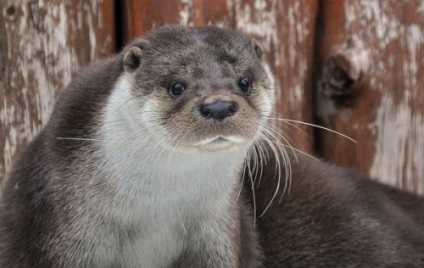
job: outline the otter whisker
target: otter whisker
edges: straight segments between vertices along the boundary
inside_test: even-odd
[[[294,152],[293,147],[286,137],[284,137],[284,135],[277,130],[275,129],[271,126],[270,125],[268,129],[269,135],[271,135],[274,141],[279,141],[279,138],[281,138],[283,142],[285,142],[292,151],[294,156],[295,156],[296,161],[298,162],[298,160],[296,154]],[[277,135],[277,137],[274,136]]]
[[[240,189],[239,189],[237,197],[233,206],[233,208],[236,207],[237,204],[243,188],[244,183],[245,173],[247,166],[247,162],[250,157],[246,157],[243,162],[243,164],[242,169],[243,169],[240,181]],[[248,154],[249,156],[249,151]]]
[[[260,165],[259,163],[260,168],[259,181],[258,179],[257,187],[259,187],[261,179],[263,175],[264,166],[267,162],[267,154],[266,156],[264,150],[263,145],[263,141],[259,139],[256,142],[255,140],[254,146],[258,148],[260,159]],[[265,149],[266,151],[266,148]],[[269,158],[269,155],[268,156]]]
[[[285,155],[285,151],[283,150],[278,150],[274,145],[272,141],[264,134],[264,135],[260,137],[265,141],[273,152],[275,156],[275,160],[277,165],[276,173],[278,170],[278,177],[276,189],[270,201],[263,211],[260,215],[261,218],[267,211],[270,207],[277,195],[279,191],[281,182],[281,170],[280,155],[286,168],[287,166],[287,161]],[[287,175],[288,173],[286,171],[286,185],[287,183]],[[261,133],[267,133],[266,129]],[[290,164],[289,167],[290,169]]]
[[[274,175],[276,175],[278,169],[278,176],[277,185],[274,193],[268,204],[260,215],[261,218],[264,215],[271,205],[277,194],[280,188],[281,181],[281,177],[280,170],[281,166],[279,158],[275,150],[268,139],[264,139],[268,144],[268,145],[273,152],[274,153],[277,165],[277,168]]]
[[[122,102],[121,105],[120,105],[115,109],[115,113],[116,112],[120,109],[125,105],[134,100],[138,100],[140,98],[138,97],[132,97],[134,98],[130,98]]]
[[[182,227],[184,231],[185,234],[187,234],[187,231],[185,227],[184,222],[182,218],[181,214],[178,207],[177,206],[176,210],[179,217],[180,221],[182,225]]]
[[[312,141],[312,139],[308,133],[305,130],[293,123],[288,122],[284,122],[278,121],[277,123],[277,127],[279,128],[283,128],[288,130],[291,131],[293,130],[293,128],[299,131],[307,137]]]
[[[259,187],[263,174],[264,166],[267,162],[267,159],[269,159],[269,155],[268,152],[261,139],[257,139],[253,144],[254,148],[257,148],[260,157],[259,162],[260,160],[259,168],[260,166],[260,172],[258,177],[256,173],[256,176],[259,178],[257,183],[256,182],[256,177],[255,179],[255,183],[257,184],[257,187]],[[265,152],[266,150],[266,154]]]
[[[282,196],[283,196],[286,191],[290,192],[291,184],[291,168],[290,159],[287,154],[286,150],[284,150],[284,147],[290,148],[292,150],[293,154],[298,162],[297,157],[295,153],[294,154],[294,150],[299,151],[292,146],[291,145],[285,137],[271,126],[268,126],[268,127],[264,129],[262,138],[266,139],[269,143],[274,143],[278,145],[280,145],[275,147],[273,145],[269,144],[269,146],[273,149],[277,149],[280,154],[285,165],[286,176],[285,185]],[[289,144],[287,145],[286,145],[281,142],[279,142],[279,139],[281,139],[287,143]],[[278,202],[281,202],[281,198],[280,201]]]
[[[251,184],[251,188],[253,201],[253,216],[254,220],[253,225],[255,229],[256,225],[256,217],[257,213],[256,200],[255,191],[254,182],[252,177],[252,173],[250,167],[250,163],[251,162],[247,161],[249,176]]]
[[[287,192],[290,192],[291,184],[291,166],[290,159],[285,149],[278,146],[275,147],[280,150],[279,151],[285,166],[286,176],[285,184],[282,195],[283,196],[287,189]],[[292,152],[295,157],[295,158],[298,163],[298,158],[294,152],[293,147],[282,134],[275,130],[270,126],[268,129],[268,132],[266,132],[266,135],[269,135],[270,140],[275,143],[278,144],[279,142],[278,138],[274,136],[275,134],[279,137],[283,139],[287,144],[288,142],[288,147],[292,149]]]
[[[260,158],[259,153],[256,146],[253,146],[252,150],[254,155],[253,162],[254,162],[253,169],[255,173],[254,176],[254,182],[256,182],[256,179],[258,175],[260,164]]]
[[[305,152],[294,147],[278,142],[275,142],[279,145],[284,147],[289,148],[292,150],[293,150],[298,153],[302,154],[314,160],[319,161],[321,160],[317,158],[312,155]]]
[[[104,140],[94,139],[84,138],[80,138],[64,137],[56,137],[57,140],[70,140],[85,141],[93,141],[100,142]]]
[[[289,122],[301,124],[308,126],[313,127],[320,129],[325,130],[332,133],[339,135],[342,137],[347,139],[355,143],[357,143],[357,141],[350,137],[337,131],[315,124],[305,122],[296,120],[282,118],[278,118],[266,117],[271,120],[276,120],[288,123]]]

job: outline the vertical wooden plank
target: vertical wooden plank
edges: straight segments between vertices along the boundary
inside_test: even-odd
[[[125,14],[124,29],[127,42],[141,35],[147,31],[167,24],[198,25],[217,25],[225,27],[231,27],[233,23],[231,19],[232,15],[232,5],[225,0],[213,0],[209,1],[195,0],[181,0],[175,1],[159,0],[155,1],[147,0],[129,0],[124,3]]]
[[[252,0],[235,1],[235,14],[236,28],[257,38],[268,53],[268,58],[277,81],[278,90],[277,101],[277,113],[276,117],[307,122],[312,122],[312,72],[315,31],[315,26],[318,8],[318,1],[310,0],[264,1]],[[311,152],[313,147],[312,129],[303,125],[280,122],[281,134],[287,137],[288,142],[296,148],[306,152]]]
[[[233,28],[250,35],[256,38],[268,53],[268,57],[277,80],[279,88],[278,95],[278,116],[286,118],[310,122],[312,121],[312,94],[311,85],[314,31],[318,5],[318,0],[298,0],[278,1],[252,0],[218,0],[204,1],[198,0],[164,1],[131,0],[126,3],[126,31],[128,35],[127,40],[132,39],[150,29],[166,24],[177,23],[187,25],[214,25]],[[302,150],[310,152],[313,146],[312,133],[311,129],[300,125],[300,130],[287,124],[282,124],[285,135],[293,146]]]
[[[114,13],[113,0],[76,0],[72,1],[50,0],[31,1],[23,0],[0,1],[0,65],[1,69],[0,78],[0,119],[1,123],[0,136],[0,180],[9,169],[13,155],[38,133],[41,127],[47,122],[56,99],[59,94],[70,81],[72,77],[80,68],[96,58],[111,54],[114,50]]]
[[[334,1],[322,1],[324,31],[331,34],[321,36],[320,65],[325,74],[321,77],[321,89],[317,96],[318,100],[317,112],[322,122],[328,127],[347,134],[357,140],[357,145],[342,139],[335,139],[332,134],[320,133],[321,150],[325,158],[335,163],[360,169],[363,173],[368,174],[386,183],[420,193],[424,193],[424,103],[424,78],[421,74],[424,70],[424,1],[413,0],[409,1],[385,0],[350,0]],[[346,79],[351,75],[355,76],[355,71],[358,79]]]

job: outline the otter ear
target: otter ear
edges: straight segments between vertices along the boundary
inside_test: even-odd
[[[259,44],[254,38],[252,41],[252,45],[254,49],[254,51],[255,51],[258,58],[262,58],[263,52],[262,48]]]
[[[141,62],[143,51],[143,49],[147,46],[148,42],[149,41],[143,40],[141,40],[129,48],[127,50],[124,55],[123,61],[124,69],[125,71],[130,72],[131,72],[138,68]]]
[[[135,46],[129,48],[124,55],[123,62],[125,71],[130,72],[134,70],[139,66],[141,61],[142,51],[139,47]]]

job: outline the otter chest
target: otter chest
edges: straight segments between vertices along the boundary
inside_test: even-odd
[[[119,256],[119,267],[167,267],[182,253],[184,244],[184,237],[180,229],[182,224],[173,219],[166,219],[159,220],[145,232],[141,233],[132,240],[129,240],[124,243],[122,247],[122,252]]]

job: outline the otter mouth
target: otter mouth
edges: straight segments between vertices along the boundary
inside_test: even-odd
[[[210,144],[218,144],[228,142],[232,142],[230,141],[226,138],[221,136],[218,136],[218,137],[211,141]]]
[[[220,135],[214,137],[203,140],[194,144],[194,147],[199,149],[216,151],[214,150],[222,150],[229,149],[234,147],[239,146],[246,142],[245,140],[239,137],[228,137]]]

